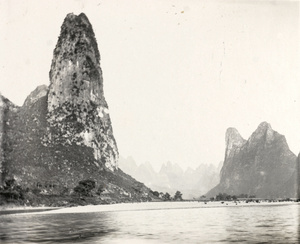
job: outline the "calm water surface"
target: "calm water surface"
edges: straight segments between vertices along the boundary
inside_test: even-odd
[[[56,214],[50,212],[43,214],[17,214],[0,216],[0,243],[93,243],[106,243],[110,244],[117,243],[233,243],[300,243],[299,234],[299,205],[295,204],[279,206],[250,206],[244,207],[234,206],[230,207],[226,206],[206,208],[190,208],[186,202],[186,208],[174,209],[168,209],[168,204],[173,205],[177,203],[164,203],[164,209],[152,210],[125,211],[109,212],[65,213]]]

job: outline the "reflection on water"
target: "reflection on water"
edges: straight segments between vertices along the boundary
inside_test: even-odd
[[[41,214],[21,214],[0,216],[0,243],[229,243],[233,242],[240,243],[299,243],[298,233],[299,205],[295,205],[273,206],[231,207],[209,208],[196,208],[130,211],[110,212],[83,213]]]
[[[10,243],[36,243],[40,242],[47,243],[72,243],[76,242],[79,243],[83,240],[90,244],[94,240],[100,239],[104,236],[108,234],[112,235],[115,230],[113,223],[112,225],[113,219],[105,213],[90,214],[78,213],[74,214],[70,213],[71,214],[37,215],[7,215],[3,218],[1,218],[1,231],[0,238],[1,242]]]

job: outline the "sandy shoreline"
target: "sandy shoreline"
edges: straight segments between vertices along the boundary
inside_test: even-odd
[[[230,201],[221,203],[221,202],[203,202],[192,201],[190,202],[153,202],[131,203],[125,203],[102,205],[92,205],[72,207],[32,207],[28,206],[22,207],[0,207],[0,214],[26,214],[30,213],[41,214],[48,214],[71,213],[79,213],[100,212],[123,211],[134,211],[157,210],[184,209],[195,208],[207,208],[230,207],[247,207],[272,206],[295,205],[300,205],[299,203],[295,202],[258,202],[260,203],[253,202],[249,202],[241,201],[236,203]]]
[[[56,210],[60,208],[56,207],[40,207],[22,206],[18,206],[14,207],[8,206],[4,206],[6,207],[0,207],[0,215],[13,214],[30,213],[44,212],[52,210]]]

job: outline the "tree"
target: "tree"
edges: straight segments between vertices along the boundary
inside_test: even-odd
[[[231,195],[229,195],[225,193],[224,192],[225,198],[224,200],[230,201],[231,199]]]
[[[231,196],[225,193],[219,193],[216,197],[215,199],[216,199],[217,201],[228,200],[226,201],[231,200]]]
[[[96,194],[100,196],[102,192],[106,191],[105,190],[105,185],[102,183],[101,183],[98,188]]]
[[[0,195],[3,195],[5,198],[10,199],[14,199],[18,200],[20,199],[24,199],[24,194],[25,192],[20,185],[18,185],[15,179],[7,179],[9,180],[5,180],[3,189],[0,189]]]
[[[157,197],[159,197],[159,192],[157,191],[153,191],[152,194]]]
[[[225,201],[223,200],[228,201],[235,200],[233,201],[237,200],[237,196],[235,195],[232,196],[228,194],[224,193],[219,193],[215,198],[216,201]]]
[[[174,196],[174,200],[177,201],[182,201],[182,193],[180,191],[176,191],[175,195]]]
[[[248,198],[248,194],[241,194],[236,197],[240,198]]]
[[[166,192],[163,197],[164,201],[170,201],[171,199],[171,197],[169,193],[167,192]]]
[[[91,190],[95,188],[96,184],[95,181],[91,180],[84,180],[79,182],[78,187],[77,185],[74,189],[74,192],[78,193],[81,197],[81,195],[86,196],[90,196],[91,194]]]
[[[224,200],[224,195],[221,193],[220,193],[215,197],[216,201],[219,201]]]

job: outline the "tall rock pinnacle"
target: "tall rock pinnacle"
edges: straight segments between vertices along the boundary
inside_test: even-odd
[[[81,13],[80,15],[68,14],[65,19],[61,28],[61,32],[54,53],[50,73],[50,83],[48,95],[48,111],[47,118],[49,123],[48,136],[45,140],[54,143],[83,145],[93,148],[95,161],[96,164],[103,164],[108,168],[112,170],[117,169],[118,150],[113,136],[108,106],[104,97],[102,72],[100,66],[100,56],[94,33],[91,25],[85,14]]]
[[[61,32],[55,49],[50,72],[50,81],[48,105],[48,110],[50,113],[66,101],[75,105],[87,102],[92,102],[103,107],[107,106],[103,94],[103,82],[102,73],[99,62],[100,60],[100,56],[92,27],[86,16],[83,13],[78,16],[71,14],[67,15],[61,28]]]
[[[68,14],[63,22],[57,44],[54,50],[50,73],[50,87],[43,85],[36,88],[26,99],[21,107],[16,106],[0,94],[0,189],[1,201],[7,199],[2,197],[4,190],[9,203],[17,188],[23,195],[17,201],[23,204],[39,204],[55,206],[72,206],[78,201],[82,204],[97,204],[110,202],[131,201],[149,201],[153,195],[148,188],[128,175],[118,168],[118,160],[119,156],[116,142],[113,133],[108,106],[104,97],[102,72],[100,66],[100,56],[92,27],[87,17],[82,12],[80,15]],[[86,183],[93,188],[88,194],[80,188]],[[7,195],[7,187],[12,187],[13,193]],[[83,200],[82,196],[89,196]]]

